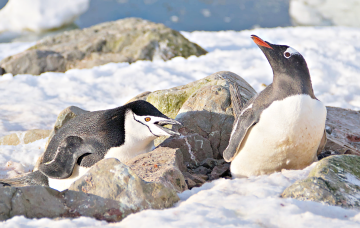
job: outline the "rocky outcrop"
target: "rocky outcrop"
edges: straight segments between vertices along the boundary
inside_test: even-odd
[[[59,192],[48,187],[36,186],[21,187],[17,188],[13,187],[4,187],[0,188],[0,221],[5,220],[18,215],[23,215],[28,218],[73,218],[83,216],[92,217],[101,220],[105,220],[111,222],[119,221],[128,215],[135,212],[150,208],[155,209],[161,209],[170,207],[179,200],[176,192],[159,183],[147,183],[141,179],[128,167],[115,159],[105,159],[96,164],[89,172],[80,179],[73,183],[69,190]]]
[[[352,155],[340,155],[336,156],[332,156],[321,160],[311,172],[306,179],[298,181],[289,187],[282,193],[282,197],[289,197],[301,200],[309,200],[324,203],[330,205],[341,206],[347,208],[355,208],[360,209],[360,156]]]
[[[162,139],[157,140],[155,145],[160,145],[164,147],[179,148],[182,152],[185,164],[192,167],[199,166],[202,161],[208,158],[222,159],[222,154],[228,143],[234,119],[232,110],[231,99],[229,88],[231,84],[236,85],[241,94],[242,103],[244,104],[257,93],[247,82],[237,75],[231,72],[226,71],[222,71],[213,74],[205,78],[191,83],[166,90],[157,91],[150,93],[146,93],[131,100],[143,99],[151,103],[166,115],[176,119],[184,125],[176,129],[183,135],[179,137],[172,137],[166,140]]]
[[[13,145],[26,144],[31,143],[40,139],[45,139],[43,138],[49,137],[51,131],[50,130],[32,129],[34,130],[30,130],[23,132],[19,133],[15,133],[1,137],[0,140],[0,145]]]
[[[351,154],[360,155],[360,112],[352,110],[333,107],[327,107],[326,131],[327,135],[327,142],[325,146],[324,151],[332,152],[330,154]]]
[[[127,62],[131,63],[140,60],[148,60],[159,59],[168,60],[174,57],[181,56],[186,58],[192,55],[199,56],[208,53],[196,44],[189,41],[178,32],[169,28],[162,24],[158,24],[148,21],[136,18],[128,18],[116,21],[104,23],[80,30],[67,31],[58,35],[45,38],[37,42],[37,44],[23,52],[6,58],[0,62],[0,66],[8,73],[17,74],[29,74],[38,75],[46,71],[63,72],[69,69],[78,68],[89,68],[111,62]]]
[[[145,100],[151,103],[166,115],[170,117],[175,118],[184,125],[177,129],[183,136],[167,138],[161,137],[154,142],[158,147],[152,152],[140,155],[127,163],[137,174],[138,176],[146,181],[163,183],[166,186],[180,192],[185,190],[189,187],[199,186],[208,180],[212,180],[221,177],[230,177],[229,164],[222,160],[222,153],[228,143],[234,119],[232,111],[231,98],[229,87],[231,84],[237,86],[241,94],[242,104],[256,94],[255,90],[239,76],[231,72],[223,71],[211,75],[205,78],[191,83],[166,90],[151,92],[145,92],[128,101]],[[68,120],[87,111],[72,106],[62,111],[59,115],[48,141],[49,142],[58,129],[62,127]],[[40,157],[37,164],[41,161]],[[33,169],[36,170],[38,165]]]
[[[160,148],[173,148],[181,152],[186,169],[181,171],[189,188],[200,186],[207,181],[217,179],[221,177],[230,177],[229,166],[222,158],[222,153],[227,146],[230,136],[234,119],[231,102],[230,85],[237,86],[240,93],[242,103],[240,106],[244,105],[250,98],[256,94],[255,90],[245,81],[240,77],[232,72],[222,71],[213,74],[203,79],[181,86],[169,89],[152,92],[146,92],[141,94],[129,101],[140,100],[145,100],[151,103],[166,115],[176,119],[184,125],[179,127],[174,126],[182,135],[177,137],[163,138],[157,139],[155,145],[159,145]],[[151,159],[149,153],[142,155],[142,159],[146,158]]]

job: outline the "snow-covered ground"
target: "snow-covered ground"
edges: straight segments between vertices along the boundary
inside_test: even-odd
[[[183,33],[187,38],[205,48],[209,53],[202,57],[176,58],[169,61],[139,61],[130,65],[126,63],[112,63],[90,69],[72,70],[62,73],[45,73],[40,76],[20,75],[13,77],[9,74],[0,77],[0,136],[33,128],[50,129],[60,111],[70,105],[75,105],[88,110],[106,109],[119,106],[141,92],[168,88],[188,83],[221,70],[228,70],[240,75],[259,91],[272,82],[272,71],[266,59],[260,50],[249,37],[252,33],[272,43],[289,45],[302,53],[308,63],[316,96],[327,105],[360,110],[360,42],[360,29],[335,27],[316,28],[312,27],[296,27],[291,28],[257,29],[249,31],[197,32]],[[162,227],[237,227],[349,227],[360,226],[360,211],[349,210],[328,206],[313,202],[303,202],[292,199],[283,199],[279,197],[282,191],[293,182],[306,176],[310,168],[298,171],[285,171],[267,176],[233,180],[219,180],[180,194],[181,202],[171,209],[161,210],[149,210],[131,215],[119,223],[109,224],[88,218],[68,219],[53,221],[48,219],[32,220],[21,217],[16,217],[0,224],[3,227],[90,227],[94,226],[149,227],[155,226]],[[14,146],[0,146],[0,167],[4,167],[9,160],[23,164],[25,170],[31,169],[35,163],[36,159],[42,152],[46,140],[40,140],[31,144]],[[3,44],[0,50],[1,59],[5,57],[11,49],[18,51],[28,48],[28,43]],[[2,174],[13,175],[9,170],[3,170]],[[5,45],[14,45],[10,49]]]
[[[30,0],[10,0],[0,11],[0,32],[19,32],[28,31],[39,32],[58,28],[72,23],[76,20],[78,16],[85,12],[89,6],[89,0]]]
[[[360,27],[360,0],[348,0],[344,1],[334,0],[290,0],[289,13],[293,21],[296,25],[330,25],[347,26],[351,26]]]

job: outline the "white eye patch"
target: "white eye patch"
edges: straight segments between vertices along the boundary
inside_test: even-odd
[[[293,55],[300,55],[300,53],[298,51],[291,47],[288,47],[284,53],[284,56],[285,58],[289,58]]]

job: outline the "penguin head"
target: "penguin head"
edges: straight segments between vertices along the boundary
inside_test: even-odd
[[[285,45],[278,45],[272,44],[266,41],[264,41],[256,35],[252,35],[251,37],[258,46],[262,51],[271,65],[274,75],[275,76],[280,74],[284,74],[293,77],[299,76],[300,77],[310,77],[309,71],[305,60],[303,56],[297,51],[293,48],[289,46]]]
[[[181,125],[181,123],[175,120],[168,117],[162,113],[155,107],[147,101],[139,100],[130,103],[126,105],[126,117],[125,121],[128,122],[129,129],[124,128],[126,131],[130,131],[138,135],[138,137],[154,137],[167,136],[180,135],[179,133],[165,127],[165,125]],[[125,122],[125,126],[127,125]]]

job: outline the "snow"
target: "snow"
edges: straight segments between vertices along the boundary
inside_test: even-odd
[[[113,108],[121,105],[141,92],[165,89],[184,84],[197,80],[221,70],[229,70],[243,77],[255,90],[260,91],[264,88],[262,84],[269,85],[272,81],[272,71],[265,57],[258,47],[250,39],[250,34],[257,34],[262,38],[273,43],[290,45],[301,53],[307,61],[310,71],[315,94],[326,105],[360,110],[360,42],[353,42],[360,39],[360,33],[359,29],[338,27],[310,28],[299,27],[297,28],[257,29],[249,31],[236,32],[232,31],[182,33],[187,37],[209,51],[207,55],[199,57],[193,56],[187,59],[178,57],[168,61],[139,61],[132,64],[124,63],[111,63],[90,69],[75,69],[62,73],[47,72],[38,77],[30,75],[18,75],[14,77],[8,74],[0,78],[0,89],[2,97],[8,98],[0,100],[0,137],[9,133],[31,129],[50,129],[60,111],[73,104],[88,111]]]
[[[35,42],[28,42],[24,43],[20,42],[15,42],[13,43],[0,43],[0,60],[4,58],[21,52],[29,48],[35,44]]]
[[[14,77],[10,74],[0,77],[0,85],[1,97],[7,99],[0,99],[0,136],[31,129],[51,129],[59,112],[68,106],[74,105],[87,110],[95,110],[111,108],[121,105],[141,92],[158,90],[185,84],[204,77],[221,70],[228,70],[240,75],[259,92],[265,87],[261,84],[269,85],[272,81],[272,71],[266,59],[258,47],[252,41],[249,35],[254,34],[274,44],[286,44],[299,51],[306,58],[311,74],[315,95],[326,105],[360,110],[360,42],[353,42],[360,39],[360,29],[340,27],[295,27],[290,28],[256,29],[248,31],[194,32],[182,32],[186,37],[208,50],[209,54],[199,57],[193,56],[187,59],[178,57],[168,61],[139,61],[132,64],[122,63],[111,63],[89,69],[76,69],[61,73],[45,73],[40,76],[18,75]],[[120,223],[109,224],[89,218],[67,219],[54,221],[49,219],[29,219],[19,216],[1,223],[0,227],[113,227],[186,227],[337,227],[351,227],[360,226],[360,212],[313,202],[306,202],[279,197],[282,191],[291,184],[307,175],[312,167],[301,170],[286,170],[270,175],[231,180],[221,179],[179,194],[181,201],[172,208],[163,210],[148,210],[128,216]],[[18,164],[22,164],[24,171],[32,169],[38,156],[42,153],[46,139],[29,144],[13,146],[0,146],[0,172],[2,176],[10,176],[22,171]],[[1,44],[0,57],[4,58],[9,51],[13,54],[29,47],[29,43]]]
[[[252,177],[244,179],[221,179],[205,184],[201,187],[192,189],[179,194],[181,200],[173,208],[162,210],[147,210],[130,215],[120,222],[110,224],[90,218],[66,219],[55,221],[48,219],[27,219],[22,216],[18,216],[4,222],[0,223],[2,227],[47,227],[116,227],[227,227],[332,227],[355,227],[360,225],[360,212],[333,206],[329,206],[314,202],[284,198],[278,197],[286,187],[298,180],[306,177],[315,164],[303,170],[286,170],[266,176]]]
[[[301,25],[332,25],[349,26],[360,27],[360,0],[348,0],[344,1],[334,0],[290,0],[290,5],[289,12],[291,17],[296,24]]]
[[[346,181],[354,185],[360,186],[360,180],[355,176],[349,173],[346,173]]]
[[[28,31],[39,32],[59,28],[72,23],[76,20],[78,16],[85,12],[89,6],[89,0],[30,0],[10,0],[0,11],[0,32],[17,32]]]

